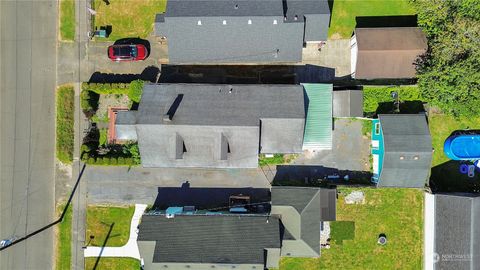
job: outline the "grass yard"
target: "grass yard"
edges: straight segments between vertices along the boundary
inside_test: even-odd
[[[87,216],[86,239],[89,240],[91,235],[95,236],[88,245],[93,246],[109,246],[113,247],[118,246],[122,246],[126,244],[129,238],[131,218],[132,218],[134,211],[134,206],[124,207],[98,206],[87,206]],[[111,230],[109,237],[107,238],[110,228]]]
[[[97,258],[89,257],[91,258],[85,258],[85,270],[109,270],[113,269],[132,270],[140,270],[140,261],[132,258],[112,258],[110,257],[102,258],[97,262]],[[96,268],[95,266],[96,262],[97,264]]]
[[[56,258],[56,270],[69,270],[71,265],[71,237],[72,215],[72,205],[70,205],[64,218],[62,222],[58,225],[57,229]],[[60,204],[57,208],[57,216],[60,216],[63,210],[64,210],[65,204]]]
[[[301,259],[291,259],[298,264],[291,262],[292,268],[286,267],[280,269],[404,269],[422,269],[423,241],[423,190],[409,189],[339,188],[340,194],[337,203],[337,221],[354,221],[354,234],[351,233],[351,223],[345,222],[339,227],[335,222],[331,222],[331,233],[332,241],[330,249],[323,249],[317,268],[312,268],[310,260],[305,260],[303,264],[300,263]],[[353,190],[362,190],[365,194],[366,204],[346,205],[343,198]],[[388,240],[387,245],[382,247],[377,244],[377,238],[380,233],[385,233]],[[281,265],[290,266],[289,259]],[[341,230],[340,234],[333,230]],[[354,240],[348,240],[353,236]]]
[[[329,38],[335,39],[346,38],[350,38],[356,25],[355,16],[377,16],[400,15],[410,15],[415,14],[413,7],[408,2],[408,0],[335,0],[333,3],[331,22],[329,30]]]
[[[99,38],[99,40],[117,40],[123,38],[136,37],[145,38],[153,31],[153,27],[156,14],[164,12],[166,8],[166,0],[109,0],[110,4],[108,5],[102,0],[94,0],[96,13],[95,20],[95,26],[98,27],[110,25],[112,29],[110,36],[107,39]]]
[[[476,173],[474,178],[469,178],[465,175],[459,173],[460,161],[455,161],[451,160],[444,154],[443,147],[445,139],[451,135],[451,133],[457,130],[474,129],[480,129],[480,117],[474,118],[461,117],[455,118],[453,116],[434,114],[429,116],[429,124],[432,141],[432,145],[435,151],[434,150],[432,165],[432,173],[431,178],[434,183],[433,187],[444,192],[480,192],[480,177],[478,173]]]
[[[56,112],[56,148],[57,158],[62,162],[67,164],[71,163],[73,159],[74,143],[74,91],[72,86],[62,86],[57,89]]]
[[[60,30],[61,40],[68,41],[73,41],[75,36],[75,1],[73,0],[60,0]]]
[[[432,138],[432,145],[435,150],[433,157],[432,166],[436,166],[443,163],[449,161],[449,158],[444,154],[443,149],[443,145],[446,138],[450,136],[452,132],[456,130],[473,129],[480,129],[480,118],[471,118],[461,117],[455,118],[452,116],[435,114],[429,117],[429,125]]]

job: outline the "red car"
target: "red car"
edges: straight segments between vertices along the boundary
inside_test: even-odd
[[[144,60],[147,56],[147,50],[145,46],[141,44],[128,44],[126,45],[112,45],[108,47],[108,57],[113,61],[135,61]]]

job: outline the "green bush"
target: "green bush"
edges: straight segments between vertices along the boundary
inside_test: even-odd
[[[96,162],[97,165],[104,165],[105,161],[104,163],[104,157],[100,156],[101,157],[97,157]]]
[[[126,158],[125,159],[125,165],[130,165],[128,166],[135,165],[133,163],[133,159],[130,157]]]
[[[125,165],[125,158],[123,157],[118,157],[117,161],[119,165]]]
[[[98,104],[99,96],[97,93],[90,91],[86,90],[82,90],[80,96],[80,101],[82,110],[87,117],[89,118],[94,115],[94,114],[98,108]]]
[[[143,89],[144,82],[140,80],[135,80],[130,83],[128,95],[131,101],[138,103],[140,102],[141,97]]]
[[[134,102],[139,103],[143,89],[144,81],[140,80],[134,80],[130,84],[122,83],[103,84],[99,83],[82,83],[82,91],[91,92],[95,93],[99,95],[118,94],[124,94],[128,95],[129,99]],[[84,105],[87,106],[87,104]]]
[[[57,92],[56,109],[56,148],[57,158],[62,162],[67,163],[71,163],[73,159],[74,143],[74,92],[73,87],[69,86],[64,86],[59,88]]]
[[[117,165],[118,163],[117,158],[115,157],[111,157],[110,160],[110,164],[113,165]]]
[[[95,164],[95,158],[93,157],[89,157],[87,161],[87,164]]]

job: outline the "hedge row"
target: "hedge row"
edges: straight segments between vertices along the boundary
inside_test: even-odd
[[[136,80],[129,83],[82,83],[82,91],[88,91],[93,92],[100,95],[117,94],[127,94],[130,99],[134,102],[139,103],[140,101],[142,91],[144,82],[141,80]]]
[[[83,159],[86,164],[93,165],[126,165],[128,166],[139,165],[135,163],[133,158],[129,157],[125,158],[125,157],[102,156],[94,157],[90,157],[86,156],[88,157]]]

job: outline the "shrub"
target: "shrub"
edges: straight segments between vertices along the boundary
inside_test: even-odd
[[[104,157],[97,157],[96,162],[96,164],[100,165],[104,165]]]
[[[130,83],[128,95],[131,101],[138,103],[140,102],[141,96],[143,89],[144,82],[140,80],[135,80]]]
[[[125,165],[130,165],[128,166],[134,165],[133,162],[133,160],[130,156],[129,158],[125,158]]]
[[[87,90],[82,90],[80,96],[80,101],[82,110],[86,116],[87,117],[89,118],[93,116],[98,108],[98,104],[99,96],[97,93]]]
[[[117,165],[118,163],[117,158],[113,157],[111,157],[110,160],[110,164],[113,165]]]
[[[87,164],[95,164],[95,158],[93,157],[89,157],[87,161]]]
[[[119,165],[125,165],[125,158],[123,157],[118,157],[117,161]]]
[[[124,94],[128,95],[129,99],[134,102],[139,103],[141,96],[143,88],[144,82],[141,80],[134,80],[130,84],[120,83],[105,84],[97,83],[82,83],[82,92],[86,91],[87,92],[91,92],[95,93],[99,95],[116,94]],[[88,104],[83,104],[86,106]],[[97,101],[98,104],[98,98]]]

